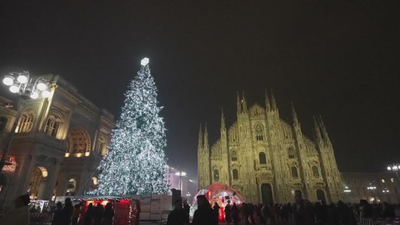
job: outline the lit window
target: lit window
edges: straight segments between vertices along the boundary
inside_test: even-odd
[[[21,133],[28,132],[32,129],[33,126],[34,116],[33,112],[24,112],[21,116],[18,122],[18,124],[15,132],[17,133]]]
[[[54,115],[50,115],[47,121],[44,131],[47,134],[52,137],[56,137],[59,129],[62,124],[61,119],[59,116]]]
[[[263,141],[263,137],[264,137],[263,133],[263,129],[262,125],[258,124],[255,129],[256,133],[256,140],[259,141]]]
[[[219,181],[219,170],[215,169],[217,170],[214,170],[214,181]]]
[[[237,154],[236,150],[233,150],[231,154],[231,161],[237,161]]]
[[[260,152],[259,155],[259,160],[260,164],[267,164],[266,156],[264,152]]]
[[[2,116],[0,118],[0,133],[4,131],[7,124],[8,120],[6,117]]]
[[[293,147],[290,147],[288,150],[288,155],[289,159],[294,159],[295,157],[295,151]]]
[[[317,178],[319,177],[319,170],[317,166],[313,166],[312,168],[313,176]]]
[[[237,169],[233,169],[233,178],[234,180],[238,180],[239,179],[238,170]]]
[[[382,183],[384,184],[385,183],[385,179],[382,179],[381,182]]]
[[[298,171],[296,167],[292,167],[291,170],[293,179],[294,178],[298,178]]]

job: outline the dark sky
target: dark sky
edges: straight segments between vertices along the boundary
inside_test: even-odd
[[[220,123],[220,108],[224,107],[229,126],[236,120],[236,91],[245,91],[248,103],[264,103],[264,88],[274,89],[282,119],[290,121],[290,101],[296,106],[303,131],[310,135],[313,115],[322,115],[334,145],[340,171],[365,171],[384,170],[387,163],[400,162],[400,38],[399,1],[261,1],[211,1],[200,4],[195,1],[160,1],[153,1],[64,1],[33,1],[26,3],[19,1],[1,1],[0,6],[0,72],[15,67],[26,69],[35,74],[48,73],[60,74],[76,86],[84,96],[118,116],[124,99],[122,93],[139,68],[140,58],[150,56],[152,72],[159,90],[159,100],[165,107],[163,112],[168,130],[168,147],[166,151],[170,165],[186,170],[190,177],[195,177],[197,168],[197,136],[200,123],[208,122],[211,144],[218,138]]]

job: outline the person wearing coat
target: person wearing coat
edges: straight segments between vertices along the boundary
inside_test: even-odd
[[[192,225],[218,225],[218,224],[215,218],[215,214],[213,209],[211,208],[210,204],[207,199],[204,195],[198,195],[197,198],[198,209],[194,213]]]
[[[22,195],[17,198],[15,202],[15,208],[2,218],[0,220],[0,224],[9,225],[30,225],[30,216],[28,203],[29,205],[30,201],[29,195],[25,194],[27,195]]]

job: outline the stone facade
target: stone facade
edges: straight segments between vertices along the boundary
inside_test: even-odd
[[[198,171],[199,189],[206,188],[209,184],[223,183],[232,187],[244,196],[247,202],[257,203],[261,202],[268,203],[277,203],[294,202],[303,198],[312,201],[323,200],[329,202],[336,202],[343,197],[343,186],[335,159],[334,150],[326,129],[321,118],[314,119],[314,141],[303,134],[294,107],[292,107],[293,122],[290,124],[282,120],[279,115],[279,111],[273,94],[270,99],[266,93],[265,100],[265,108],[257,104],[248,109],[244,95],[237,98],[237,121],[227,130],[224,116],[222,112],[220,134],[220,139],[209,149],[207,126],[204,133],[200,127],[198,150]]]
[[[5,171],[7,179],[7,184],[1,188],[0,195],[1,203],[9,203],[19,195],[29,191],[32,198],[49,200],[57,196],[72,194],[79,195],[88,190],[95,188],[97,181],[96,169],[101,159],[108,151],[107,147],[110,141],[111,131],[115,126],[113,115],[106,111],[99,108],[79,94],[76,88],[60,77],[55,75],[47,75],[52,85],[51,95],[48,99],[26,100],[23,109],[8,156],[14,160],[14,168],[9,167]],[[0,107],[0,126],[2,149],[17,115],[15,107]],[[0,98],[1,105],[14,104],[11,100]]]

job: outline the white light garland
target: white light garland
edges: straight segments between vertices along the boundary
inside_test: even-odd
[[[159,115],[162,107],[157,106],[157,89],[153,78],[150,73],[148,57],[141,61],[142,67],[131,83],[125,94],[125,100],[121,115],[117,123],[117,128],[113,130],[111,142],[109,147],[110,151],[103,159],[100,164],[99,187],[94,193],[100,195],[152,194],[159,194],[168,193],[168,187],[163,178],[166,164],[166,157],[164,151],[166,144],[166,131],[163,120]]]

